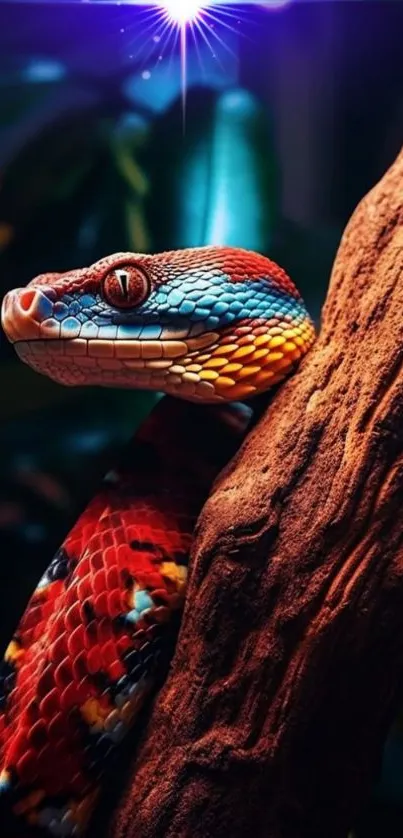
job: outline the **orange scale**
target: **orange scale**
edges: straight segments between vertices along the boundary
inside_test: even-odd
[[[214,351],[214,356],[225,355],[229,354],[234,352],[238,347],[237,343],[233,343],[233,336],[231,336],[231,342],[227,343],[224,343],[224,338],[221,342],[222,345],[219,345]]]
[[[284,370],[289,369],[292,365],[292,363],[291,359],[287,356],[273,364],[273,369],[277,372],[281,370]]]
[[[255,345],[253,344],[247,344],[249,345],[244,345],[239,347],[233,354],[232,359],[235,360],[235,359],[244,358],[252,354],[255,350]]]
[[[269,363],[274,364],[283,359],[283,353],[280,351],[274,352],[276,351],[266,351],[268,352],[265,363]]]
[[[245,384],[241,383],[237,383],[231,391],[231,397],[235,399],[241,399],[246,398],[255,394],[257,390],[256,386],[246,383]]]
[[[257,349],[251,357],[251,362],[255,362],[262,359],[267,357],[269,354],[269,349],[265,349],[261,348],[263,349]]]
[[[231,388],[235,385],[235,381],[232,378],[224,376],[219,376],[216,383],[217,387],[224,388],[224,389]]]
[[[223,357],[213,357],[203,365],[205,369],[213,368],[217,368],[225,366],[227,363],[227,358]]]
[[[253,332],[252,334],[248,334],[243,336],[237,340],[238,346],[244,346],[254,342],[255,338]]]
[[[265,369],[260,371],[255,380],[257,385],[265,384],[269,382],[273,379],[274,375],[274,373],[271,369],[269,370]]]
[[[249,378],[257,374],[261,370],[261,366],[253,365],[244,365],[242,369],[238,371],[237,376],[237,384],[241,380],[245,378]]]
[[[286,373],[275,373],[274,377],[270,380],[270,386],[273,386],[278,383],[284,380]]]

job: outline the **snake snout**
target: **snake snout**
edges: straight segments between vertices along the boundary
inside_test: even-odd
[[[10,342],[35,340],[45,336],[43,332],[43,321],[52,316],[53,304],[40,288],[16,288],[7,293],[3,300],[1,315],[2,325],[6,335]]]

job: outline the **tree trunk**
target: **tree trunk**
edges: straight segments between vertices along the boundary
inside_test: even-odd
[[[385,737],[402,694],[403,678],[403,209],[403,152],[381,181],[360,204],[347,227],[334,265],[319,338],[297,373],[279,391],[262,420],[218,479],[198,521],[188,598],[176,652],[168,680],[156,702],[132,771],[132,779],[112,831],[114,838],[238,838],[345,838],[374,782]]]

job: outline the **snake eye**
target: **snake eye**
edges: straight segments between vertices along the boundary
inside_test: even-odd
[[[107,273],[103,281],[103,293],[106,301],[112,306],[118,308],[131,308],[140,305],[148,296],[150,289],[150,284],[147,275],[138,267],[129,265],[115,268]]]

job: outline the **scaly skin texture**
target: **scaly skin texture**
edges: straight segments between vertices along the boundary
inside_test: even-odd
[[[202,402],[243,399],[258,394],[282,380],[295,366],[314,340],[314,329],[299,293],[284,271],[266,257],[240,249],[208,247],[153,255],[122,253],[105,258],[89,268],[62,274],[45,274],[33,280],[27,288],[10,292],[3,301],[2,320],[7,336],[15,344],[19,356],[33,368],[64,384],[99,384],[109,386],[147,388]]]
[[[168,398],[160,401],[126,450],[118,467],[106,477],[101,491],[82,514],[41,579],[7,649],[0,673],[0,832],[6,838],[37,835],[68,836],[84,834],[98,796],[102,775],[119,753],[119,746],[158,679],[173,616],[183,608],[189,550],[196,519],[212,481],[238,445],[247,420],[232,405],[218,407],[182,405]]]
[[[105,481],[103,489],[79,519],[39,583],[6,652],[0,682],[0,821],[19,838],[27,838],[28,827],[53,836],[83,835],[98,797],[101,778],[156,680],[163,643],[172,615],[183,607],[189,549],[195,522],[215,475],[235,449],[246,423],[233,406],[179,406],[174,400],[163,399],[125,453],[125,462]],[[150,388],[179,396],[189,401],[222,402],[241,399],[265,391],[292,370],[314,340],[314,330],[298,292],[283,270],[265,257],[235,248],[203,248],[156,255],[118,254],[99,261],[92,267],[63,274],[46,274],[6,296],[2,311],[3,327],[23,360],[61,383]]]

